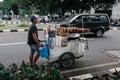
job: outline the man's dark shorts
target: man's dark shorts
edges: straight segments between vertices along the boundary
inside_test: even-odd
[[[35,53],[35,50],[40,56],[39,46],[35,44],[31,44],[29,45],[30,47],[30,53],[33,54]]]

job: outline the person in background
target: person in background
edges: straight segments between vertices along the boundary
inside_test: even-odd
[[[28,37],[27,44],[29,45],[30,49],[29,61],[31,66],[35,66],[37,69],[38,67],[36,64],[36,63],[40,55],[39,47],[43,46],[40,42],[40,40],[38,38],[38,32],[36,24],[39,22],[38,19],[39,18],[35,15],[32,15],[31,17],[31,21],[32,23],[29,28],[28,33]],[[37,52],[37,54],[34,53]]]

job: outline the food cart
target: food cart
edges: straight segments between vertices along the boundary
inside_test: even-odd
[[[60,66],[66,68],[72,66],[74,63],[75,59],[77,59],[84,56],[85,51],[88,50],[88,42],[86,38],[82,37],[80,33],[78,32],[83,32],[88,31],[82,28],[81,29],[77,28],[68,28],[60,27],[54,30],[47,29],[45,30],[44,31],[45,36],[46,34],[50,34],[46,37],[48,38],[46,39],[44,44],[47,44],[48,50],[48,56],[45,56],[48,58],[48,62],[53,62],[57,60]],[[51,43],[51,38],[54,41],[52,42]],[[76,33],[70,33],[74,31]],[[51,47],[52,45],[52,49]],[[49,33],[46,33],[47,32]]]

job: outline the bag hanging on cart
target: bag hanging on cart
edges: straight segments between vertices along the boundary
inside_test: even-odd
[[[47,44],[43,45],[45,46],[39,48],[40,54],[40,56],[44,58],[48,58],[49,49],[48,48]]]

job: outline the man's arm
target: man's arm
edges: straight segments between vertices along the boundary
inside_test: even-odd
[[[34,32],[33,34],[32,32],[32,36],[34,40],[37,44],[37,45],[41,47],[43,45],[41,44],[40,44],[39,40]]]

